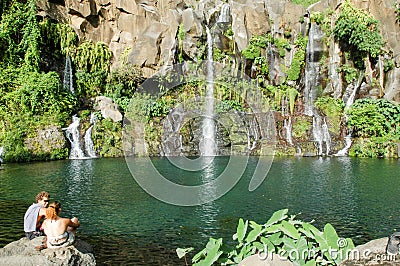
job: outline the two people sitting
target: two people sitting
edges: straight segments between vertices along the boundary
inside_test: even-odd
[[[24,227],[25,233],[28,239],[32,239],[39,236],[45,235],[46,237],[45,241],[40,249],[48,247],[49,248],[55,248],[64,247],[70,245],[74,242],[76,229],[80,224],[77,218],[75,217],[71,219],[67,218],[63,218],[59,216],[61,209],[61,204],[58,202],[53,202],[48,204],[50,196],[48,193],[43,191],[36,196],[36,202],[29,207],[24,217]]]

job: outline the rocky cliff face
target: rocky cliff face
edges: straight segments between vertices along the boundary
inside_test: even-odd
[[[114,66],[127,62],[141,67],[145,76],[149,77],[159,70],[178,63],[179,53],[183,60],[196,62],[199,55],[205,53],[204,49],[207,38],[206,28],[213,28],[213,44],[222,51],[232,50],[234,64],[251,76],[253,67],[240,53],[248,47],[251,36],[269,33],[275,38],[286,38],[292,43],[291,51],[295,51],[293,43],[299,35],[308,36],[307,61],[296,88],[301,94],[302,99],[296,107],[297,112],[306,115],[289,120],[288,114],[274,114],[278,124],[277,132],[284,153],[321,154],[330,154],[335,153],[345,146],[344,136],[347,132],[331,127],[335,123],[340,127],[340,121],[331,121],[308,109],[315,99],[323,94],[348,102],[352,97],[352,93],[358,88],[356,98],[375,98],[383,96],[389,100],[400,101],[400,43],[400,28],[396,20],[395,8],[391,0],[351,0],[354,5],[367,11],[380,21],[380,30],[387,43],[387,56],[393,58],[396,67],[384,74],[382,65],[378,62],[371,67],[372,72],[368,73],[367,80],[344,85],[341,74],[337,72],[338,67],[348,60],[332,38],[328,46],[324,41],[324,34],[316,23],[309,19],[314,12],[323,12],[329,8],[333,11],[332,23],[340,11],[343,0],[322,0],[306,9],[287,0],[203,0],[199,1],[191,0],[78,0],[38,0],[39,15],[71,24],[80,38],[106,43],[112,52]],[[263,52],[269,53],[269,84],[279,85],[287,82],[285,70],[292,64],[293,52],[285,52],[285,56],[279,56],[279,51],[271,49]],[[291,137],[292,124],[310,125],[303,132]],[[228,28],[232,34],[229,38],[223,34]],[[373,78],[379,86],[371,85]]]
[[[270,32],[274,35],[283,35],[285,30],[290,28],[294,36],[307,32],[305,24],[299,22],[304,15],[328,9],[337,10],[341,4],[342,0],[323,0],[311,6],[307,10],[288,1],[274,0],[231,0],[228,4],[220,0],[215,1],[207,0],[200,1],[190,0],[157,0],[144,1],[108,0],[52,1],[38,0],[39,15],[71,24],[81,39],[105,42],[114,54],[114,65],[118,65],[124,55],[130,63],[142,67],[146,76],[150,76],[162,67],[175,63],[178,43],[177,36],[179,27],[182,23],[185,33],[183,44],[183,52],[187,60],[196,60],[196,55],[200,53],[199,48],[199,43],[204,43],[206,38],[205,27],[213,26],[221,18],[224,9],[233,33],[233,40],[238,51],[243,51],[247,46],[252,35]],[[357,7],[365,9],[381,22],[382,33],[393,53],[396,68],[387,74],[385,78],[385,99],[400,101],[398,82],[399,78],[400,56],[400,28],[396,20],[396,15],[392,0],[354,0],[353,2]],[[214,39],[218,43],[218,35]],[[223,42],[218,44],[223,48]]]

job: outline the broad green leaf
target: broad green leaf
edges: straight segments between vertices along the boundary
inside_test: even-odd
[[[308,245],[307,240],[303,237],[301,237],[296,243],[296,249],[299,250],[300,254],[306,250],[308,250]]]
[[[276,246],[276,245],[280,245],[282,242],[282,234],[281,232],[277,232],[270,236],[268,236],[268,240],[271,241],[272,244]]]
[[[256,252],[259,253],[264,251],[264,245],[260,242],[254,242],[253,245],[253,247],[255,247]]]
[[[301,234],[302,233],[307,237],[313,239],[315,239],[314,235],[309,231],[308,231],[303,228],[298,228],[298,230]]]
[[[192,247],[188,248],[184,248],[186,249],[178,248],[177,247],[176,252],[177,254],[179,259],[180,259],[186,255],[188,253],[194,250],[194,248]]]
[[[202,261],[197,264],[195,264],[193,265],[200,266],[209,266],[213,265],[213,263],[217,261],[220,256],[223,252],[221,251],[217,251],[217,249],[213,249],[211,253],[207,254],[206,258]]]
[[[206,252],[206,248],[205,248],[193,256],[192,261],[192,263],[194,263],[198,262],[201,258],[201,257],[205,256]]]
[[[278,222],[283,220],[287,218],[288,209],[281,209],[283,210],[276,211],[267,222],[265,225],[267,227]]]
[[[295,241],[291,238],[286,236],[284,236],[282,240],[283,244],[284,244],[283,249],[287,251],[289,254],[292,251],[296,250],[296,245]]]
[[[205,259],[202,261],[201,261],[193,265],[202,266],[207,266],[211,265],[216,261],[217,261],[220,256],[223,252],[219,250],[222,244],[222,238],[218,239],[218,240],[211,238],[210,239],[206,246],[206,251],[207,253]]]
[[[351,238],[346,238],[347,242],[347,250],[351,250],[355,248],[355,246]]]
[[[275,245],[268,239],[270,238],[261,237],[261,241],[263,244],[263,249],[261,253],[264,253],[275,252]]]
[[[331,224],[329,223],[327,223],[324,227],[324,237],[326,240],[329,247],[337,250],[339,249],[338,242],[339,238],[335,230]]]
[[[251,242],[257,239],[257,237],[261,234],[262,226],[255,223],[253,223],[249,222],[251,223],[251,227],[255,228],[251,231],[250,231],[248,235],[247,234],[246,242]]]
[[[280,224],[279,223],[279,227],[277,224],[275,224],[270,226],[264,229],[266,230],[264,232],[268,234],[271,234],[276,233],[281,231],[280,226],[279,228]]]
[[[286,221],[282,221],[281,226],[282,224],[282,230],[285,234],[294,239],[296,239],[300,238],[300,234],[299,233],[295,227],[295,226],[290,223]]]
[[[244,237],[245,237],[248,225],[248,221],[244,222],[242,218],[240,218],[239,221],[237,228],[237,232],[236,233],[233,237],[233,240],[235,240],[237,239],[239,243],[243,242]]]
[[[318,235],[322,235],[322,232],[316,228],[316,227],[309,223],[306,222],[302,224],[302,225],[304,229],[305,230],[311,233],[315,236]]]

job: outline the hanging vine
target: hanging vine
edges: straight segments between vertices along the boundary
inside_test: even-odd
[[[78,37],[77,35],[71,26],[67,24],[57,24],[57,29],[59,34],[61,51],[63,54],[72,58],[74,57],[76,52],[78,41]]]

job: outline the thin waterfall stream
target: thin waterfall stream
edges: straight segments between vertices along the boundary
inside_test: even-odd
[[[203,121],[202,138],[200,145],[200,151],[202,156],[212,156],[216,155],[217,150],[216,149],[215,128],[214,117],[214,86],[213,82],[214,78],[213,70],[213,41],[210,29],[206,26],[207,38],[207,64],[206,75],[207,81],[205,102],[205,117]]]

